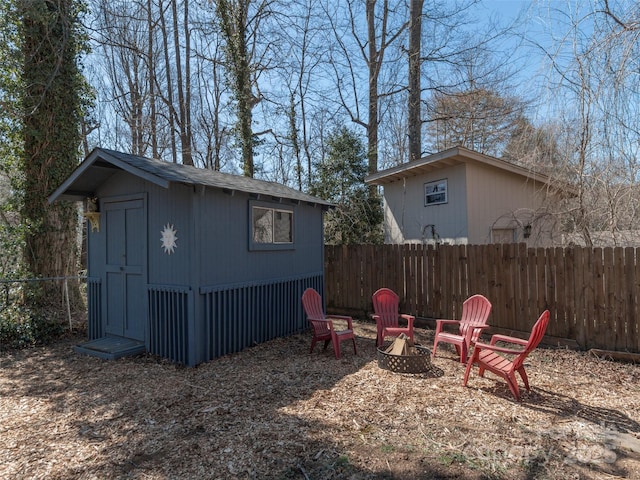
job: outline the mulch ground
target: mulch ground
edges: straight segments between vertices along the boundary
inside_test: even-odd
[[[490,373],[481,379],[473,370],[468,387],[462,387],[463,370],[452,348],[440,347],[428,373],[398,374],[377,367],[374,324],[356,321],[358,355],[345,341],[341,360],[336,360],[330,348],[309,353],[310,333],[279,339],[188,369],[150,355],[111,361],[77,355],[71,349],[84,338],[71,336],[53,345],[0,354],[0,478],[95,479],[454,479],[591,479],[640,478],[640,366],[595,358],[586,353],[557,348],[537,348],[526,361],[532,392],[523,392],[522,402],[515,402],[505,384]],[[432,330],[416,329],[416,341],[430,347]]]

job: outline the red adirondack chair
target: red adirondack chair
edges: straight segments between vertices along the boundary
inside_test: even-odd
[[[517,371],[522,379],[527,390],[530,391],[527,375],[524,368],[524,361],[530,352],[534,350],[543,338],[550,318],[550,310],[545,310],[534,325],[528,340],[497,334],[492,336],[490,345],[479,342],[475,345],[473,353],[467,364],[463,383],[466,387],[471,368],[476,363],[479,367],[479,375],[483,376],[486,369],[504,378],[516,400],[520,400],[519,386],[515,375]],[[522,346],[521,349],[502,347],[495,345],[498,341],[510,343]],[[514,355],[512,361],[500,353]]]
[[[487,298],[480,294],[476,294],[468,298],[463,304],[461,320],[450,320],[440,319],[436,321],[436,328],[432,356],[435,357],[437,347],[439,342],[445,342],[455,345],[456,350],[460,357],[460,362],[465,363],[471,346],[476,343],[483,329],[488,328],[487,321],[492,308],[492,305]],[[450,325],[455,325],[459,327],[457,333],[448,332],[443,328]]]
[[[382,346],[385,336],[398,336],[403,333],[409,337],[413,343],[414,338],[413,325],[415,318],[413,315],[399,313],[399,298],[397,294],[388,288],[381,288],[372,295],[372,300],[374,312],[371,316],[376,322],[377,326],[377,337],[376,342],[378,347]],[[399,324],[399,319],[407,320],[407,326],[402,328]]]
[[[334,353],[337,360],[341,357],[340,342],[351,339],[353,343],[354,354],[357,354],[354,330],[351,316],[333,315],[327,317],[324,312],[321,297],[317,291],[311,288],[307,288],[303,294],[302,299],[303,306],[313,331],[313,336],[310,351],[311,354],[315,346],[318,341],[324,341],[324,349],[325,351],[330,341],[333,343]],[[332,319],[339,319],[347,322],[347,329],[337,331],[334,327]]]

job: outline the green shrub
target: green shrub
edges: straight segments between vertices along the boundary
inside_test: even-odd
[[[27,308],[21,307],[11,306],[0,311],[0,351],[25,348],[39,344],[46,344],[59,337],[64,331],[64,325],[57,321],[53,321],[41,315],[36,315]]]

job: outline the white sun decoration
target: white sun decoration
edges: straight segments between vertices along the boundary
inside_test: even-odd
[[[174,227],[168,223],[166,224],[161,232],[161,239],[162,247],[165,253],[170,254],[174,253],[175,249],[177,246],[177,241],[178,237],[176,236],[177,232]]]

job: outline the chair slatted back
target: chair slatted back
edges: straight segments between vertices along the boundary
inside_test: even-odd
[[[533,326],[528,342],[523,351],[513,361],[513,365],[512,369],[515,371],[521,368],[528,354],[536,348],[543,338],[550,318],[550,314],[549,310],[545,310]]]
[[[374,293],[372,297],[373,308],[375,314],[380,316],[381,320],[381,324],[384,328],[391,327],[398,327],[399,323],[399,298],[397,294],[388,288],[381,288]]]
[[[311,288],[307,288],[304,292],[302,297],[302,301],[304,309],[306,313],[307,317],[321,319],[326,318],[323,309],[322,300],[320,295],[315,289]]]
[[[488,299],[482,295],[477,294],[468,298],[463,304],[462,314],[460,320],[460,327],[459,332],[461,336],[465,336],[470,328],[474,329],[471,338],[472,343],[477,342],[482,330],[474,328],[477,327],[486,325],[492,306]]]

